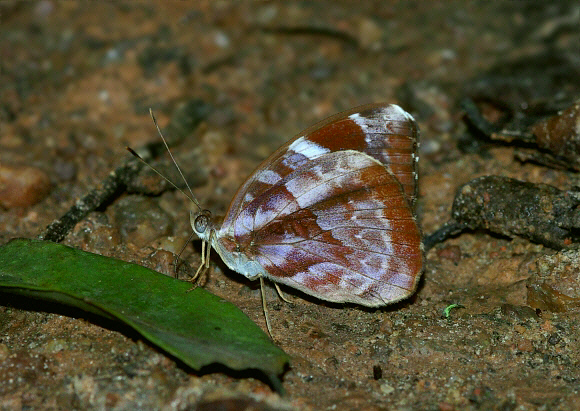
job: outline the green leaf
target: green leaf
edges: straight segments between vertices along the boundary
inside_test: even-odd
[[[15,239],[0,248],[0,291],[19,294],[69,305],[110,318],[115,318],[130,326],[151,342],[197,370],[209,364],[220,363],[234,370],[259,369],[272,379],[281,374],[289,360],[288,356],[270,340],[264,332],[234,305],[198,287],[190,293],[191,284],[174,279],[138,265],[82,251],[55,243],[24,239]]]

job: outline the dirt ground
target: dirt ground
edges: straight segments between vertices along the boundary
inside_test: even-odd
[[[19,205],[6,204],[0,210],[0,245],[13,237],[35,237],[126,159],[125,145],[137,148],[158,139],[147,109],[154,109],[162,128],[179,105],[198,98],[213,108],[203,123],[173,150],[195,183],[194,192],[205,207],[223,213],[239,185],[260,161],[304,128],[332,114],[367,102],[395,102],[414,114],[421,128],[419,217],[424,233],[431,233],[448,220],[455,192],[460,185],[483,175],[502,175],[567,190],[580,184],[579,173],[516,160],[511,144],[482,143],[466,128],[460,103],[474,80],[495,67],[532,56],[561,54],[580,65],[580,9],[577,2],[359,2],[337,1],[286,2],[220,1],[174,2],[7,2],[0,3],[1,76],[0,81],[0,168],[30,167],[38,177],[32,194]],[[291,366],[282,377],[286,395],[281,397],[255,374],[191,370],[142,340],[131,329],[75,311],[0,294],[0,409],[94,409],[417,410],[580,410],[580,283],[576,254],[557,251],[528,241],[475,230],[440,243],[427,253],[423,277],[417,294],[400,304],[375,310],[324,303],[285,288],[293,304],[281,302],[272,287],[267,294],[276,343],[292,357]],[[171,256],[189,235],[187,199],[172,190],[154,197],[125,193],[78,224],[63,242],[78,248],[139,263],[171,275]],[[215,255],[204,288],[238,305],[253,320],[265,328],[258,286],[227,269]],[[529,301],[533,277],[554,259],[566,259],[568,294],[555,296],[566,303],[560,308]],[[182,256],[190,268],[200,264],[200,244],[196,241]],[[558,82],[549,93],[578,90],[576,83],[565,89]],[[542,71],[542,59],[531,59],[527,68]],[[461,304],[445,318],[442,311],[452,303]]]

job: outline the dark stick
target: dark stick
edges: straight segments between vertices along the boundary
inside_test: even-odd
[[[41,240],[57,242],[62,241],[74,226],[88,215],[92,211],[107,203],[113,198],[123,192],[128,183],[139,173],[143,166],[142,163],[131,157],[125,164],[112,172],[94,189],[82,198],[74,205],[60,218],[49,225],[38,237]],[[151,149],[144,157],[151,158]],[[147,150],[139,150],[143,152]]]
[[[476,129],[489,138],[499,129],[489,122],[483,117],[474,101],[470,98],[465,98],[460,103],[462,108],[465,112],[466,116],[468,120]]]
[[[425,252],[427,252],[436,244],[444,241],[448,238],[456,235],[460,233],[467,228],[467,226],[454,220],[450,220],[447,222],[433,233],[425,237],[423,241]]]

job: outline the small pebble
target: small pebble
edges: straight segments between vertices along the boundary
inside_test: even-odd
[[[388,395],[394,392],[395,390],[395,388],[385,381],[380,384],[380,390],[384,395]]]
[[[45,172],[37,168],[29,166],[19,166],[2,164],[0,167],[0,206],[7,209],[17,207],[27,207],[36,204],[46,197],[50,191],[51,185],[49,177]]]

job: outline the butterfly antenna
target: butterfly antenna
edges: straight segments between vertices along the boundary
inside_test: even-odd
[[[145,160],[137,153],[130,147],[125,147],[132,155],[138,159],[157,174],[175,188],[183,194],[198,207],[200,206],[197,201],[187,193],[170,180],[154,167]]]
[[[184,182],[190,194],[190,196],[186,194],[186,195],[201,211],[201,207],[196,199],[191,188],[186,179],[179,165],[175,159],[169,147],[165,138],[164,137],[152,110],[150,107],[149,111],[156,128],[172,160]],[[183,192],[182,190],[179,191]],[[172,185],[175,186],[175,184]]]

